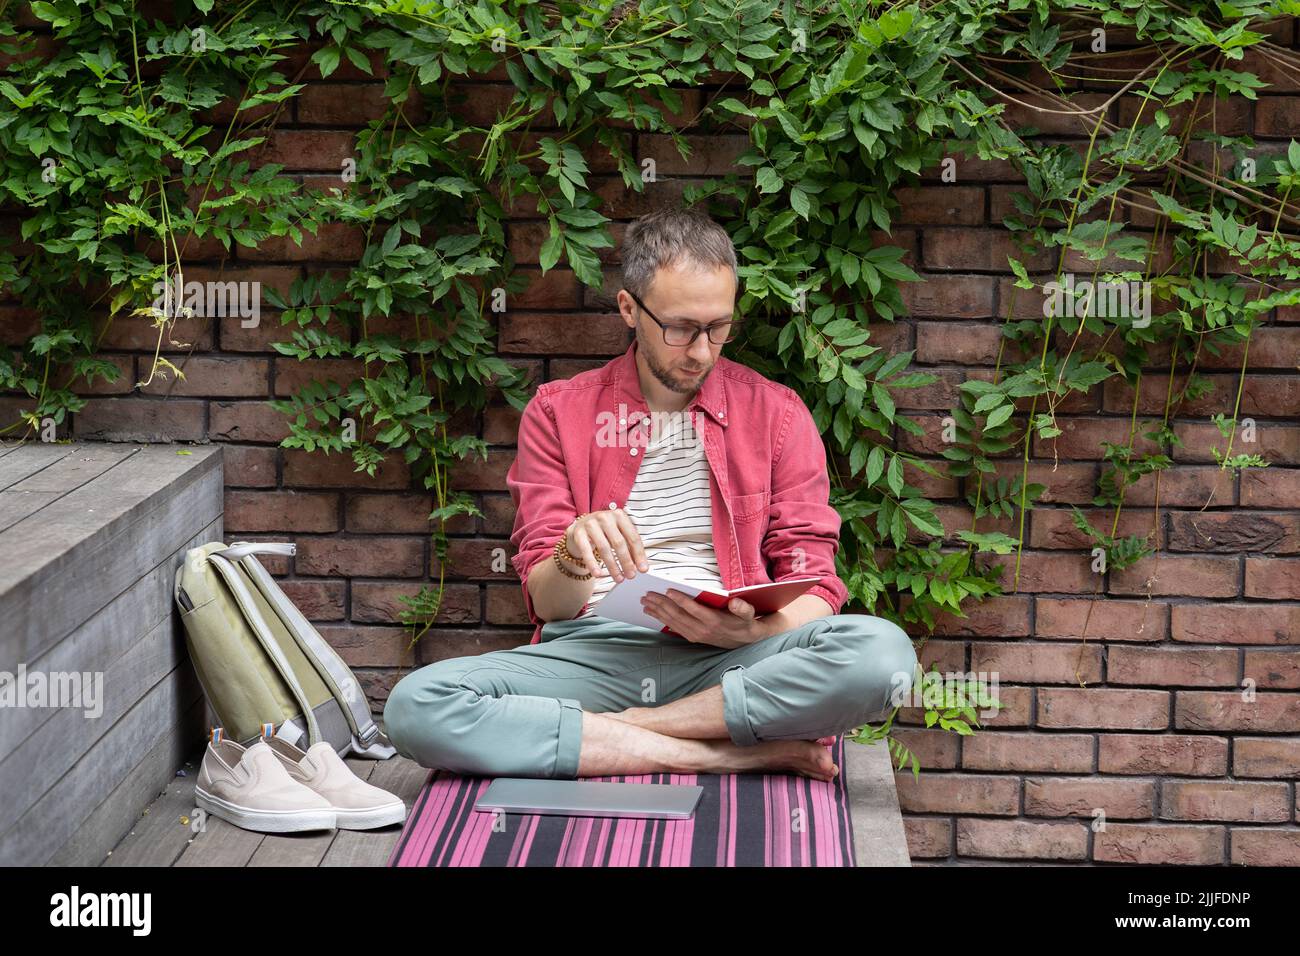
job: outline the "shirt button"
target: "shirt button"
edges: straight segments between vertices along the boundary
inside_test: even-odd
[[[630,449],[630,454],[634,456],[638,453],[638,449],[634,447]]]
[[[611,501],[607,507],[611,510],[618,508],[616,501]]]

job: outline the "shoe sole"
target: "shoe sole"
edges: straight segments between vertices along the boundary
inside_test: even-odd
[[[406,805],[400,801],[393,804],[373,808],[353,810],[335,809],[336,825],[339,829],[360,830],[372,829],[405,822],[407,815]]]
[[[242,806],[216,797],[196,787],[195,792],[195,802],[202,809],[240,828],[256,832],[273,833],[284,833],[317,830],[331,830],[336,828],[336,813],[333,809],[266,810]]]

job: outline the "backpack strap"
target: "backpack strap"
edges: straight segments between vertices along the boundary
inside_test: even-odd
[[[357,753],[382,759],[395,753],[384,734],[380,731],[350,669],[283,592],[250,550],[244,550],[239,565],[246,571],[261,594],[276,612],[340,704],[354,737],[353,747]],[[292,543],[282,547],[294,548]]]
[[[224,557],[223,553],[214,552],[208,556],[208,560],[217,571],[230,589],[258,641],[287,685],[301,709],[308,728],[309,743],[313,745],[322,738],[316,719],[306,695],[297,678],[274,637],[269,633],[266,623],[254,604],[252,596],[237,569]]]

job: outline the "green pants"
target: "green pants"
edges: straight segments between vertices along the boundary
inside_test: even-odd
[[[912,684],[917,660],[910,637],[893,622],[867,615],[841,614],[824,617],[735,650],[691,643],[681,638],[597,616],[545,624],[538,644],[440,661],[415,670],[397,683],[384,707],[385,731],[397,751],[424,766],[469,775],[576,779],[582,736],[582,710],[599,713],[662,705],[721,683],[726,727],[733,743],[743,746],[780,739],[811,739],[840,733],[884,718]]]

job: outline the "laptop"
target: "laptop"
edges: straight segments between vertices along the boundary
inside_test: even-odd
[[[537,778],[496,778],[475,804],[474,810],[551,815],[669,819],[690,819],[703,793],[703,786],[675,784],[649,784]]]

